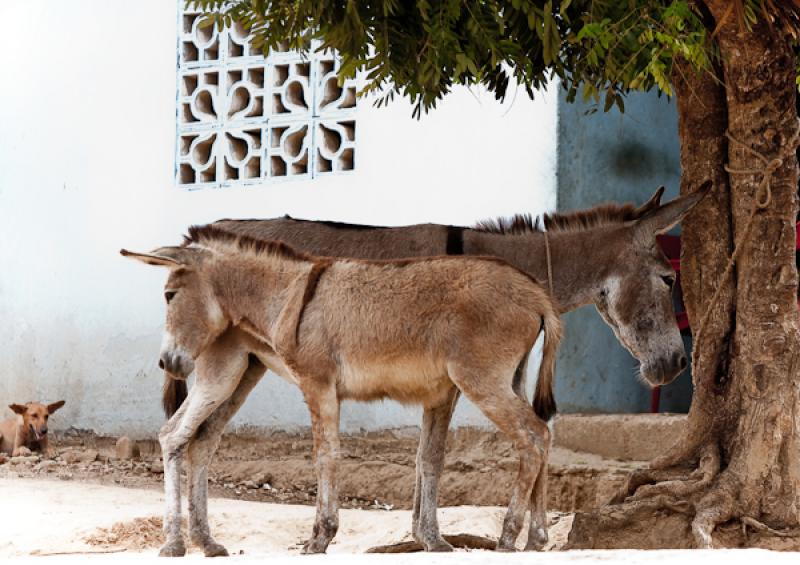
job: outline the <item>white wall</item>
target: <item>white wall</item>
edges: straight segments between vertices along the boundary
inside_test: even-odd
[[[170,1],[75,0],[68,2],[18,0],[0,2],[0,20],[6,23],[0,38],[0,67],[3,71],[0,113],[0,403],[66,398],[67,404],[52,425],[93,429],[102,433],[152,434],[162,422],[159,404],[161,375],[156,365],[163,315],[161,292],[165,273],[120,258],[120,247],[142,250],[177,242],[188,225],[226,217],[268,217],[280,215],[391,225],[429,221],[469,225],[479,218],[524,211],[538,213],[555,207],[556,96],[553,88],[532,103],[522,91],[502,106],[487,93],[457,89],[435,112],[415,122],[408,103],[398,102],[386,109],[374,109],[367,100],[359,103],[355,172],[342,176],[252,188],[212,189],[188,192],[174,186],[177,3]],[[305,407],[297,390],[273,377],[264,379],[236,420],[239,425],[294,427],[309,424]],[[345,407],[342,426],[349,430],[417,424],[418,414],[391,403]],[[457,416],[460,423],[481,423],[481,417],[463,401]]]

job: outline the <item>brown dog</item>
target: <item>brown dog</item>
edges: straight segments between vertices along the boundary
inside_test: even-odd
[[[66,401],[62,400],[48,405],[32,402],[23,405],[12,403],[9,407],[17,416],[13,418],[0,422],[0,453],[6,453],[15,457],[29,454],[33,451],[38,451],[46,455],[52,454],[48,441],[48,422],[49,416],[64,405]]]

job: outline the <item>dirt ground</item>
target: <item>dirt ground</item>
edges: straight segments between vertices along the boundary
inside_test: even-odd
[[[3,533],[0,539],[0,557],[33,555],[40,556],[69,553],[154,553],[163,541],[161,526],[163,495],[155,490],[134,489],[80,482],[18,478],[0,480],[0,497],[4,508],[14,508],[15,512],[0,517]],[[253,502],[213,498],[210,504],[210,523],[215,536],[234,554],[298,554],[311,529],[314,513],[312,506]],[[410,511],[361,510],[342,510],[340,531],[329,550],[330,553],[362,553],[371,546],[410,539]],[[439,517],[443,530],[449,533],[467,532],[479,535],[497,537],[504,512],[502,508],[457,507],[443,509]],[[554,527],[562,544],[569,526],[569,519],[553,514],[555,526],[565,520],[560,528]],[[191,553],[203,553],[196,548],[190,548]]]
[[[154,556],[163,539],[161,529],[163,466],[156,441],[138,441],[140,455],[131,461],[116,458],[115,439],[73,431],[55,437],[56,457],[31,456],[0,461],[0,498],[4,512],[0,514],[0,556],[14,557],[73,554],[95,558],[125,555]],[[315,484],[311,462],[311,440],[303,435],[238,435],[225,436],[210,473],[211,491],[210,517],[213,530],[229,549],[244,556],[268,555],[285,557],[297,554],[313,523]],[[410,540],[410,506],[414,480],[414,461],[417,437],[413,430],[344,436],[339,474],[343,501],[342,527],[329,553],[358,554],[373,546]],[[518,463],[511,444],[494,432],[461,429],[451,433],[441,491],[440,522],[444,533],[465,533],[497,538]],[[554,447],[550,464],[550,550],[559,550],[567,540],[574,511],[604,504],[640,462],[624,462]],[[603,552],[603,561],[613,554],[619,562],[642,562],[640,552]],[[588,552],[570,552],[570,562],[586,559]],[[676,553],[659,551],[661,562],[675,560]],[[430,557],[424,563],[447,561],[448,557]],[[494,562],[493,555],[480,562]],[[389,560],[400,556],[379,556]],[[525,533],[518,542],[524,545]]]
[[[557,551],[570,529],[570,516],[550,513],[552,548],[534,556],[528,553],[509,554],[484,551],[458,551],[453,554],[362,555],[368,547],[409,539],[410,511],[343,509],[340,530],[326,556],[298,557],[299,550],[311,527],[314,510],[312,506],[266,503],[214,498],[210,502],[210,522],[218,540],[227,546],[236,562],[264,562],[265,557],[273,564],[323,563],[331,565],[512,565],[535,562],[544,565],[598,563],[660,565],[702,562],[706,565],[734,565],[758,562],[780,565],[797,563],[800,553],[779,553],[760,550],[666,551]],[[4,512],[0,513],[0,559],[13,557],[17,563],[50,561],[69,565],[90,562],[164,562],[156,557],[161,537],[160,527],[163,496],[156,490],[47,479],[0,478],[0,495]],[[466,532],[492,537],[499,532],[504,512],[503,508],[466,506],[440,509],[440,523],[445,534]],[[188,556],[179,563],[206,561],[199,550],[190,546]]]
[[[209,473],[211,496],[253,501],[304,504],[314,504],[316,483],[311,462],[311,439],[306,435],[269,434],[225,436]],[[55,438],[57,456],[51,460],[38,457],[16,458],[0,465],[0,478],[46,478],[161,490],[163,467],[157,441],[138,441],[141,456],[133,460],[115,459],[115,438],[98,437],[88,433],[70,432]],[[339,475],[343,508],[409,509],[414,485],[414,467],[417,433],[385,431],[344,437]],[[507,504],[519,462],[511,444],[495,432],[460,428],[451,434],[440,494],[441,506],[503,506]],[[590,508],[607,501],[624,481],[628,473],[643,463],[618,461],[555,447],[551,455],[548,509],[565,513]]]

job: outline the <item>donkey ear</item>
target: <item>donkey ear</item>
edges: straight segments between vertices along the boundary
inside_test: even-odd
[[[159,266],[164,266],[170,268],[176,268],[199,263],[208,252],[202,249],[187,247],[161,247],[149,253],[138,253],[129,251],[124,249],[120,250],[121,255],[152,265]]]
[[[150,265],[159,266],[164,266],[170,268],[176,268],[182,265],[178,260],[167,256],[155,253],[142,253],[132,252],[125,249],[121,249],[120,254],[125,257],[133,259]]]
[[[666,232],[681,221],[711,190],[712,182],[708,180],[692,193],[678,198],[649,212],[636,221],[636,230],[644,236],[652,236]]]
[[[27,411],[27,406],[18,404],[12,404],[8,406],[14,413],[22,415],[23,414]]]
[[[651,197],[648,201],[636,209],[634,213],[636,218],[640,218],[646,214],[660,206],[661,199],[665,190],[665,186],[660,186]]]
[[[65,405],[65,400],[61,400],[54,403],[47,405],[48,413],[51,414]]]

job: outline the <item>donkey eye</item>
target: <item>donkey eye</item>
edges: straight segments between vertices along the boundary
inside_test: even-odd
[[[164,294],[167,304],[169,304],[176,294],[176,291],[168,291]]]
[[[675,277],[667,275],[668,276],[661,276],[662,281],[668,286],[671,287],[674,285],[675,281]]]

